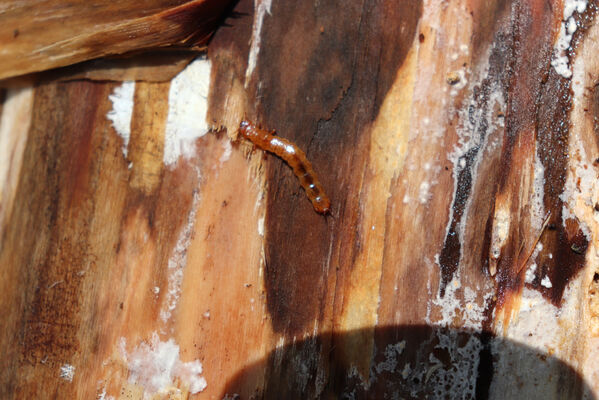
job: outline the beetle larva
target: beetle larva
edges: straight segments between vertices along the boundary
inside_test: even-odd
[[[330,207],[330,202],[315,174],[311,164],[307,159],[305,153],[294,144],[287,140],[276,136],[267,131],[257,127],[247,120],[243,120],[240,125],[239,132],[243,137],[249,140],[255,145],[263,150],[273,153],[285,161],[292,169],[299,180],[314,208],[318,213],[325,214],[329,213]]]

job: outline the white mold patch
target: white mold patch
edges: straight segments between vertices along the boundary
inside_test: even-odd
[[[429,182],[425,181],[421,183],[419,187],[418,196],[420,204],[426,204],[430,198],[431,198],[432,194],[430,190],[431,189],[431,185]]]
[[[501,253],[501,248],[505,245],[509,233],[510,221],[510,214],[508,209],[504,208],[498,208],[495,212],[493,222],[492,232],[491,249],[491,255],[493,259],[498,259]]]
[[[447,158],[453,165],[453,179],[454,183],[452,203],[446,229],[446,236],[448,235],[454,218],[454,205],[459,191],[466,189],[458,186],[465,184],[460,181],[460,177],[465,170],[469,172],[472,182],[476,182],[479,168],[486,155],[497,148],[496,137],[502,137],[496,134],[504,125],[501,115],[505,114],[506,104],[500,82],[489,82],[489,91],[486,106],[481,107],[479,99],[475,99],[473,87],[479,86],[489,74],[489,67],[488,62],[481,65],[478,70],[472,73],[468,91],[470,95],[465,101],[463,106],[458,110],[459,122],[456,131],[458,135],[458,141]],[[465,238],[464,221],[468,217],[472,196],[468,195],[461,220],[455,226],[460,239]],[[463,250],[460,246],[460,262]],[[488,60],[493,49],[489,49]]]
[[[262,217],[258,219],[258,232],[259,236],[264,237],[265,229],[265,216],[262,216]]]
[[[392,372],[396,370],[398,365],[398,356],[402,354],[406,346],[405,340],[392,344],[386,346],[384,352],[385,360],[375,365],[374,369],[378,375],[383,371]]]
[[[441,327],[452,327],[456,321],[460,321],[459,325],[465,329],[480,330],[484,319],[485,304],[493,295],[492,290],[484,290],[485,295],[483,299],[483,305],[479,304],[477,300],[477,293],[481,290],[475,290],[469,287],[462,287],[459,274],[455,274],[454,279],[446,286],[444,298],[438,294],[436,298],[432,300],[432,304],[437,307],[440,314],[440,319],[435,321],[431,321],[430,316],[431,309],[427,310],[428,315],[426,319],[429,324]]]
[[[533,263],[526,269],[525,276],[525,282],[531,284],[533,283],[535,277],[535,273],[537,268],[537,264]],[[535,259],[534,255],[530,258]]]
[[[109,97],[109,99],[113,105],[112,110],[107,113],[106,118],[110,120],[114,129],[123,141],[122,151],[125,158],[127,157],[128,151],[128,146],[131,134],[131,124],[134,102],[135,82],[127,81],[116,87],[114,91]]]
[[[75,368],[73,365],[66,363],[60,367],[60,371],[59,373],[60,378],[65,380],[69,382],[72,382],[75,372]]]
[[[427,367],[425,375],[421,378],[433,388],[433,393],[431,397],[436,399],[447,398],[453,398],[457,393],[459,397],[464,399],[476,397],[476,382],[478,375],[478,368],[480,353],[482,346],[480,340],[475,336],[469,336],[466,344],[459,344],[458,331],[451,331],[447,333],[437,332],[437,336],[439,343],[436,348],[445,351],[449,358],[449,362],[439,360],[433,353],[429,354],[429,364]],[[419,399],[419,393],[413,391],[412,395]]]
[[[154,331],[150,343],[142,342],[131,351],[127,353],[125,337],[120,339],[120,350],[129,372],[128,382],[143,387],[144,391],[144,399],[154,398],[155,394],[172,392],[176,381],[180,382],[192,394],[199,393],[207,387],[207,381],[202,377],[203,367],[199,360],[187,362],[182,362],[179,356],[180,350],[179,346],[172,338],[166,341],[161,341],[158,334]]]
[[[567,179],[560,197],[563,202],[562,213],[562,222],[565,227],[567,219],[573,219],[578,220],[581,230],[589,241],[592,238],[591,231],[586,221],[584,210],[587,209],[591,215],[597,197],[599,193],[599,187],[597,179],[599,172],[592,164],[586,162],[588,159],[585,149],[577,134],[573,134],[570,139],[570,161]]]
[[[219,157],[219,161],[221,164],[229,160],[230,157],[232,153],[232,148],[231,141],[226,139],[223,143],[223,152],[220,158]]]
[[[114,396],[107,395],[106,383],[102,380],[99,380],[97,384],[97,397],[96,395],[97,400],[115,400]]]
[[[568,79],[572,77],[572,71],[569,65],[568,51],[571,49],[571,43],[574,32],[577,30],[577,24],[574,18],[574,12],[579,13],[583,13],[586,9],[588,1],[586,0],[565,0],[562,20],[559,33],[554,48],[554,54],[551,63],[557,73],[563,77]]]
[[[545,276],[541,281],[541,285],[547,288],[552,288],[552,284],[550,278],[547,276]]]
[[[168,287],[164,302],[160,314],[160,318],[165,325],[169,320],[178,303],[181,292],[181,286],[187,261],[187,250],[191,242],[196,217],[197,209],[200,197],[199,193],[195,190],[193,197],[191,208],[185,225],[180,233],[176,244],[172,254],[168,261]]]
[[[263,23],[266,14],[271,15],[271,6],[272,0],[255,0],[254,10],[255,10],[250,48],[248,58],[248,65],[246,70],[245,81],[246,88],[256,66],[257,57],[260,51],[261,39],[261,35]]]
[[[192,158],[195,154],[195,141],[210,130],[206,121],[207,109],[207,102],[210,80],[211,65],[210,61],[204,58],[199,58],[191,63],[172,80],[169,93],[169,108],[165,132],[164,163],[168,166],[175,164],[179,157]]]

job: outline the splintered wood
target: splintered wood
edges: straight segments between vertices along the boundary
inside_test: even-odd
[[[41,2],[26,2],[9,0],[0,5],[0,79],[69,65],[88,60],[110,55],[117,55],[162,47],[197,49],[204,46],[217,26],[230,2],[221,0],[180,0],[176,1],[156,0],[145,1],[141,4],[135,1],[120,1],[104,0],[91,2],[86,0],[69,1],[49,0]]]
[[[241,0],[210,42],[207,53],[164,82],[90,82],[79,64],[44,75],[37,84],[0,91],[0,355],[0,398],[132,399],[493,398],[591,399],[599,397],[599,127],[599,75],[597,2],[581,0],[493,0],[489,1],[391,0],[355,2]],[[140,11],[127,1],[97,8],[87,19],[102,21],[119,7],[127,11],[113,17],[138,27],[132,40],[158,46],[185,43],[197,14],[168,14],[185,7],[203,7],[213,2],[154,2]],[[328,216],[317,214],[285,161],[256,151],[237,133],[242,119],[273,130],[304,152],[331,202]],[[102,52],[103,46],[82,44],[95,33],[74,27],[80,33],[45,49],[70,48],[58,61]],[[49,67],[55,57],[21,47],[37,58],[16,57],[3,71]],[[57,25],[74,4],[69,3],[61,17],[35,28],[54,44]],[[7,23],[0,25],[2,43],[27,39],[28,29],[7,32]],[[137,66],[125,66],[119,76],[141,76]],[[277,137],[261,131],[266,150]],[[175,74],[160,65],[153,73]],[[166,20],[182,28],[170,31]],[[17,13],[3,7],[1,16]]]

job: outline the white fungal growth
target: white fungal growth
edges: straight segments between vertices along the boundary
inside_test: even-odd
[[[182,362],[179,357],[180,349],[178,344],[171,338],[166,341],[161,341],[158,334],[154,331],[150,343],[142,342],[131,351],[127,353],[125,337],[120,339],[120,351],[129,371],[128,382],[144,387],[144,399],[154,398],[154,394],[167,392],[175,386],[175,381],[181,382],[192,395],[204,390],[207,386],[205,378],[201,376],[203,369],[201,362],[197,360]]]
[[[165,165],[171,166],[182,156],[189,159],[195,156],[195,141],[209,131],[206,119],[208,106],[207,101],[210,81],[211,65],[210,61],[205,58],[198,58],[190,64],[172,80],[169,93],[169,107],[165,131],[165,141],[163,161]]]
[[[271,6],[272,0],[255,0],[254,10],[255,9],[252,31],[251,43],[248,58],[248,65],[246,70],[245,85],[247,85],[252,74],[256,66],[257,58],[260,49],[262,28],[264,19],[266,14],[271,14]]]
[[[122,151],[125,158],[127,157],[128,151],[128,146],[131,134],[131,125],[134,103],[135,82],[131,81],[127,81],[116,87],[113,94],[109,95],[109,99],[112,103],[112,110],[107,113],[106,118],[111,121],[114,129],[123,141]]]
[[[443,327],[451,327],[455,320],[460,320],[464,328],[476,330],[482,329],[482,323],[484,319],[485,304],[492,296],[492,292],[485,292],[482,304],[478,303],[476,291],[469,287],[463,287],[458,272],[452,281],[448,283],[445,289],[445,293],[442,298],[438,293],[437,298],[432,300],[432,304],[438,308],[441,318],[435,321],[430,321],[430,312],[433,310],[427,310],[427,314],[426,321],[432,325]]]
[[[426,204],[431,197],[432,195],[430,191],[431,186],[429,182],[425,181],[420,184],[419,189],[419,202],[422,204]]]
[[[191,210],[187,218],[187,222],[180,233],[176,244],[171,256],[168,261],[168,287],[163,306],[160,312],[161,321],[166,324],[170,318],[178,303],[181,292],[181,287],[183,279],[183,275],[187,262],[187,250],[191,242],[195,222],[198,203],[200,198],[199,193],[194,192]]]
[[[577,23],[573,16],[574,12],[583,13],[586,9],[588,1],[586,0],[565,0],[562,20],[557,40],[554,46],[554,55],[551,64],[557,73],[563,77],[568,79],[572,77],[572,71],[569,65],[568,51],[570,50],[572,38],[574,33],[577,29]]]
[[[69,382],[72,382],[75,372],[75,368],[73,365],[66,363],[60,367],[60,378],[61,378]]]
[[[570,157],[570,170],[560,198],[563,202],[562,213],[562,223],[566,227],[566,220],[571,219],[578,220],[580,228],[588,240],[592,239],[591,230],[582,215],[578,216],[577,205],[584,205],[592,210],[595,204],[594,195],[598,190],[597,177],[597,170],[594,166],[584,162],[590,158],[587,155],[583,144],[577,136],[573,136],[570,140],[570,152],[576,155],[576,157]]]
[[[537,268],[537,264],[536,263],[532,263],[526,270],[525,275],[525,282],[531,284],[533,281],[535,277],[535,273]]]
[[[495,212],[493,223],[492,233],[491,248],[491,256],[496,259],[500,256],[502,247],[505,245],[509,232],[510,226],[510,214],[508,209],[502,208],[498,208]]]
[[[165,137],[163,161],[167,165],[173,165],[182,155],[189,159],[195,155],[194,142],[209,131],[206,120],[207,106],[211,67],[210,61],[201,57],[191,63],[172,80],[169,92],[169,107],[165,130]],[[123,154],[127,158],[129,141],[131,134],[131,123],[134,105],[135,82],[123,82],[123,84],[115,88],[114,92],[109,97],[113,105],[112,110],[107,113],[106,117],[111,121],[114,128],[123,141]]]
[[[551,288],[552,286],[552,284],[549,277],[547,276],[545,276],[541,281],[541,285],[547,288]]]

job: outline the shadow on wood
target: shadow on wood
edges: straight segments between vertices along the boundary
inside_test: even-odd
[[[304,340],[287,344],[272,351],[267,358],[243,368],[226,386],[221,398],[232,399],[262,398],[271,399],[343,398],[360,399],[407,398],[411,399],[434,398],[466,398],[487,399],[491,393],[502,395],[504,399],[517,399],[578,398],[595,399],[583,378],[566,363],[539,350],[489,333],[417,325],[413,326],[391,326],[375,328],[373,354],[363,361],[342,351],[350,343],[360,343],[370,330],[355,330],[349,332],[311,336]],[[366,371],[359,371],[356,366],[365,363],[371,367]]]

